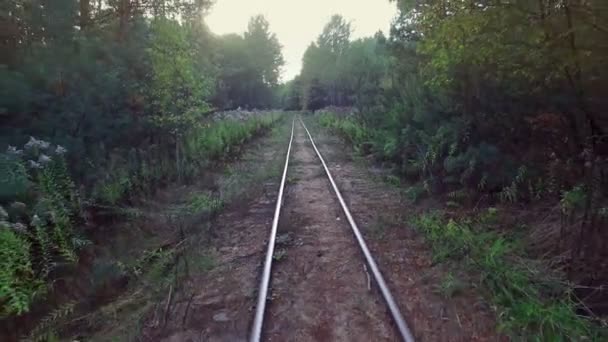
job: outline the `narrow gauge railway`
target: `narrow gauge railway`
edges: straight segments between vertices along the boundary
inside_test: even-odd
[[[319,151],[310,132],[301,119],[293,119],[291,133],[288,146],[273,219],[261,276],[253,324],[250,333],[250,342],[257,342],[261,340],[271,280],[273,256],[275,252],[275,248],[280,217],[289,165],[290,156],[294,139],[294,131],[297,124],[301,125],[322,166],[333,191],[347,220],[365,263],[371,272],[374,281],[387,307],[399,335],[403,341],[414,342],[414,337],[388,287],[353,217],[323,157]]]

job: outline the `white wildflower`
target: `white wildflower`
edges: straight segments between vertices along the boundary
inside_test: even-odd
[[[31,160],[29,160],[28,163],[29,167],[33,169],[39,169],[43,167],[37,162],[32,160]]]
[[[38,143],[39,143],[39,147],[42,149],[48,149],[50,147],[50,143],[42,140],[39,140]]]
[[[46,149],[50,147],[50,143],[45,141],[36,139],[32,136],[30,136],[30,140],[24,145],[25,149],[30,149],[35,148]]]
[[[22,233],[26,233],[27,231],[27,226],[24,224],[19,222],[17,223],[12,224],[12,228],[17,232]]]
[[[59,155],[62,155],[66,153],[67,151],[67,149],[59,145],[58,144],[55,150],[55,153]]]
[[[42,222],[40,218],[37,214],[35,214],[32,219],[31,224],[34,226],[39,226]]]
[[[44,165],[50,162],[51,160],[52,159],[48,156],[44,154],[40,154],[39,159],[38,157],[38,162],[40,165]]]
[[[7,149],[7,153],[9,154],[16,155],[20,155],[24,152],[23,151],[18,149],[14,146],[10,146],[10,144]]]
[[[31,149],[39,146],[39,141],[35,138],[32,136],[31,135],[29,140],[24,146],[25,149]]]

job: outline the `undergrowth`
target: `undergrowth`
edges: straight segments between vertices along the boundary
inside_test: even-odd
[[[360,148],[360,146],[371,138],[370,130],[360,123],[354,118],[351,117],[341,118],[331,113],[320,113],[318,116],[318,120],[321,126],[337,131],[340,136],[348,141],[356,150]]]
[[[215,225],[212,216],[228,205],[258,195],[268,180],[280,172],[282,153],[273,154],[272,160],[261,167],[258,148],[239,156],[240,161],[229,163],[213,184],[199,184],[189,193],[176,200],[175,204],[155,214],[160,215],[173,236],[168,242],[166,236],[152,244],[148,243],[151,238],[137,242],[147,245],[124,255],[111,257],[99,262],[91,279],[96,280],[92,286],[102,288],[111,279],[119,279],[124,276],[128,278],[128,286],[110,301],[99,307],[59,319],[50,318],[54,324],[51,330],[43,326],[33,329],[30,339],[42,338],[54,334],[65,337],[70,334],[70,328],[77,315],[79,339],[88,334],[91,340],[135,340],[153,312],[153,324],[163,324],[171,317],[165,312],[170,312],[177,301],[188,301],[200,284],[192,284],[193,280],[215,267],[216,251],[207,248]],[[238,134],[241,138],[230,141],[243,142],[257,134],[251,130],[273,129],[268,139],[274,147],[283,142],[287,133],[286,125],[274,125],[281,117],[276,117],[263,123],[247,124],[249,128]],[[217,158],[226,158],[228,151],[236,151],[234,146]],[[222,141],[227,141],[226,136],[218,133]]]
[[[101,205],[120,211],[121,201],[148,193],[146,188],[155,188],[162,184],[161,180],[170,181],[178,180],[174,175],[181,174],[183,180],[201,173],[211,162],[230,157],[243,143],[275,124],[282,116],[278,113],[256,115],[246,120],[228,120],[192,126],[183,140],[177,163],[158,154],[151,154],[144,158],[136,152],[131,153],[126,161],[116,157],[110,157],[108,175],[100,179],[91,193],[76,185],[70,173],[66,148],[33,137],[21,148],[9,147],[6,153],[0,153],[0,278],[0,318],[16,318],[29,312],[34,303],[53,295],[53,283],[59,274],[68,281],[73,275],[64,273],[76,265],[81,249],[90,244],[86,237],[87,207]],[[190,198],[182,215],[192,215],[203,212],[213,213],[221,209],[223,202],[218,196],[207,193],[199,193]],[[155,262],[145,265],[162,273],[167,264],[159,265],[161,260],[176,259],[166,251],[152,258]],[[106,273],[117,273],[121,268],[111,263]],[[139,277],[137,267],[132,266],[129,272],[131,276]]]
[[[226,120],[208,123],[196,123],[182,134],[176,137],[171,148],[156,146],[152,146],[146,149],[133,149],[127,153],[127,157],[119,155],[111,155],[108,168],[93,187],[92,194],[94,201],[104,205],[116,205],[122,200],[144,194],[151,194],[159,184],[174,181],[190,181],[196,178],[201,169],[208,167],[210,163],[233,155],[243,143],[275,124],[281,117],[281,113],[273,112],[255,116],[246,120]]]
[[[80,237],[74,231],[74,222],[80,216],[80,205],[77,192],[69,174],[64,156],[66,150],[60,146],[54,146],[47,142],[32,137],[21,149],[10,147],[5,154],[0,154],[0,173],[4,174],[1,182],[3,189],[0,198],[0,282],[0,317],[3,318],[28,312],[33,302],[48,293],[48,283],[55,268],[65,263],[73,263],[77,261],[77,251],[88,242]]]
[[[495,209],[490,209],[475,220],[462,220],[446,219],[436,212],[424,214],[413,219],[413,225],[422,232],[431,245],[435,262],[458,262],[467,266],[475,274],[479,274],[479,283],[489,291],[491,301],[498,312],[499,328],[516,340],[561,341],[601,340],[602,334],[589,318],[579,315],[576,310],[581,309],[581,304],[572,294],[572,288],[558,277],[546,272],[548,268],[528,258],[520,241],[488,229],[497,214]]]

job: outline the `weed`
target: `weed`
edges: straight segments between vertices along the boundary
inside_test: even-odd
[[[451,298],[457,295],[462,292],[465,286],[461,281],[454,277],[452,273],[448,273],[442,280],[442,282],[438,285],[436,290],[442,297],[446,298]]]
[[[295,176],[288,176],[287,179],[287,183],[289,184],[293,184],[297,183],[300,179],[299,177]]]
[[[195,214],[203,212],[213,213],[221,209],[223,204],[221,199],[214,197],[208,193],[200,193],[192,196],[189,201],[188,206],[188,213]]]
[[[448,201],[445,203],[446,207],[451,208],[455,208],[453,209],[461,207],[461,204],[455,201]]]
[[[276,262],[286,259],[287,255],[287,253],[286,249],[277,249],[273,255],[273,260],[278,261]]]
[[[334,130],[354,146],[353,147],[356,151],[360,150],[362,144],[368,140],[370,136],[368,131],[365,126],[362,125],[353,118],[340,118],[333,114],[329,113],[322,113],[317,117],[321,126]]]
[[[416,203],[417,202],[427,194],[427,190],[425,188],[423,184],[418,183],[413,185],[409,187],[403,191],[403,195],[409,200],[414,203]]]
[[[208,253],[202,253],[198,255],[198,258],[193,260],[196,268],[199,272],[203,273],[207,272],[211,270],[215,267],[216,262],[212,255]]]
[[[396,187],[400,187],[401,185],[401,179],[398,177],[394,175],[389,174],[389,175],[384,176],[384,182],[392,186]]]
[[[31,332],[26,340],[35,342],[42,341],[59,341],[59,338],[57,337],[56,324],[71,315],[76,306],[76,302],[69,302],[62,305],[43,318]]]
[[[578,304],[570,294],[570,289],[565,289],[552,295],[559,286],[544,273],[529,266],[535,264],[527,259],[522,249],[517,247],[519,243],[503,236],[474,227],[471,222],[459,222],[452,220],[445,220],[436,212],[415,217],[413,224],[422,231],[432,246],[435,261],[460,260],[475,272],[480,274],[480,282],[491,292],[491,299],[499,310],[500,328],[517,339],[526,339],[533,335],[540,341],[590,340],[599,339],[599,333],[591,324],[590,320],[577,314]],[[495,214],[495,210],[489,210],[479,222],[488,222]],[[452,282],[449,278],[441,287],[447,287]]]
[[[571,215],[575,210],[583,207],[585,198],[587,194],[583,186],[577,185],[570,190],[562,192],[562,197],[560,201],[560,207],[563,215]]]
[[[385,237],[387,228],[393,225],[394,223],[393,219],[384,215],[380,215],[373,224],[369,226],[370,230],[370,234],[372,238],[377,239],[382,239]]]

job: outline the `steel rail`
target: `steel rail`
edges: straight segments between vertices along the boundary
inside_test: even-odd
[[[250,338],[250,342],[260,342],[264,316],[271,273],[273,255],[280,212],[283,200],[283,195],[287,173],[293,137],[295,122],[295,118],[292,122],[291,134],[289,143],[282,177],[279,189],[278,197],[268,244],[262,276],[260,283],[255,315]]]
[[[365,241],[346,204],[327,166],[321,154],[317,148],[309,131],[302,120],[300,118],[300,122],[304,128],[317,155],[323,166],[335,193],[340,203],[344,213],[348,220],[359,245],[363,253],[367,263],[371,270],[375,280],[383,296],[401,336],[404,341],[409,342],[414,342],[414,338],[412,333],[405,321],[374,259],[369,250]]]

